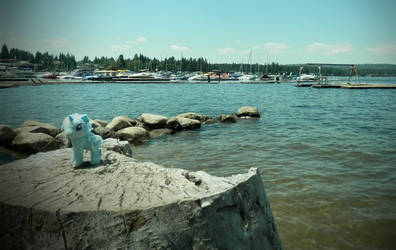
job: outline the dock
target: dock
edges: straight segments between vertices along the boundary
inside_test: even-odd
[[[396,84],[375,84],[365,83],[353,84],[345,83],[341,83],[339,84],[312,84],[311,88],[335,88],[354,89],[396,89]]]
[[[342,88],[351,89],[396,89],[396,84],[371,84],[365,83],[367,84],[340,84],[341,89]]]

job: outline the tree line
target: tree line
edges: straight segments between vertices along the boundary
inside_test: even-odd
[[[206,72],[216,71],[229,72],[270,73],[291,73],[298,75],[301,69],[301,65],[283,65],[274,62],[265,64],[215,63],[210,63],[204,57],[196,58],[183,58],[177,59],[173,56],[162,59],[150,58],[141,54],[136,54],[131,58],[126,58],[121,54],[117,59],[105,57],[96,57],[91,60],[87,55],[81,61],[76,61],[75,56],[68,53],[66,54],[52,55],[47,52],[43,53],[37,51],[34,55],[30,52],[14,48],[10,49],[10,51],[4,43],[1,50],[0,59],[7,60],[11,59],[19,61],[26,61],[30,63],[39,65],[39,70],[54,71],[70,71],[79,68],[91,70],[98,69],[104,69],[113,70],[122,69],[138,71],[142,70],[157,71],[167,71],[178,72],[176,71],[191,72],[197,71]],[[360,76],[396,76],[396,65],[390,64],[361,64],[356,66]],[[330,67],[322,67],[322,75],[331,76],[348,76],[351,70],[347,67],[332,66]],[[318,67],[312,66],[304,66],[302,73],[318,73]]]
[[[61,53],[58,55],[52,55],[47,52],[43,53],[37,51],[34,55],[30,52],[22,50],[15,48],[11,48],[9,51],[7,47],[4,43],[1,50],[0,59],[5,60],[9,60],[24,61],[33,64],[37,64],[39,69],[49,71],[57,71],[55,70],[64,71],[70,71],[76,69],[77,63],[74,55],[68,54],[70,53],[65,54]]]

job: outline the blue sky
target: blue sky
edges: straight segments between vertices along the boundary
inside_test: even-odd
[[[172,0],[90,1],[86,0],[80,1],[34,0],[30,1],[12,0],[2,0],[0,20],[0,43],[34,52],[38,51],[51,53],[68,52],[80,59],[86,55],[92,58],[96,56],[118,57],[122,53],[126,59],[139,52],[150,57],[162,58],[172,56],[180,58],[181,54],[185,57],[205,57],[211,62],[226,62],[247,63],[251,51],[251,62],[278,62],[282,64],[318,62],[325,63],[396,63],[396,0],[335,0],[329,1],[317,0],[275,1],[251,0],[183,1]]]

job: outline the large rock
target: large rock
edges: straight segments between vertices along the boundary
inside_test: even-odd
[[[103,141],[103,150],[111,151],[115,151],[116,152],[127,156],[132,157],[132,149],[128,141],[121,141],[117,139],[113,138],[109,138]]]
[[[187,130],[198,129],[201,127],[201,122],[198,120],[180,117],[173,117],[167,120],[166,127],[167,128],[177,131]]]
[[[98,119],[89,119],[91,123],[93,129],[94,128],[101,127],[105,127],[108,123],[106,121]]]
[[[43,147],[43,149],[39,151],[47,151],[64,148],[71,147],[72,147],[71,141],[68,138],[63,132],[61,132],[53,140]]]
[[[22,130],[24,128],[28,129],[28,127],[31,127],[31,132],[36,133],[44,133],[54,137],[62,131],[58,128],[48,123],[44,123],[36,121],[28,120],[21,125]]]
[[[89,120],[93,129],[100,127],[102,127],[101,124],[94,120],[90,119]]]
[[[187,118],[191,119],[198,120],[201,122],[204,122],[210,119],[208,116],[203,115],[191,112],[187,112],[189,113],[184,113],[177,116],[178,117]]]
[[[35,133],[39,132],[47,134],[52,136],[53,137],[54,137],[62,131],[58,128],[48,123],[44,123],[36,121],[28,120],[21,125],[21,128],[28,127],[38,127],[38,128]]]
[[[111,129],[107,127],[106,127],[99,126],[95,128],[91,131],[95,134],[99,135],[104,139],[108,138],[113,137],[115,132]]]
[[[12,143],[17,134],[10,126],[6,125],[0,125],[0,145],[4,145],[6,146]]]
[[[144,113],[138,117],[137,120],[142,122],[146,124],[150,129],[157,129],[164,128],[168,119],[167,117],[160,115],[145,113]]]
[[[94,119],[93,121],[97,124],[98,124],[103,127],[105,127],[108,123],[109,122],[99,119]]]
[[[38,133],[22,132],[17,134],[12,143],[11,146],[17,150],[22,151],[26,153],[34,153],[44,151],[48,151],[48,144],[53,143],[54,139],[52,136],[42,133]]]
[[[281,249],[281,245],[276,229],[269,202],[266,196],[263,184],[257,169],[250,169],[248,173],[226,177],[215,177],[202,172],[191,172],[179,169],[167,168],[151,163],[140,163],[131,158],[104,149],[102,156],[102,164],[94,167],[89,165],[75,170],[71,165],[72,149],[68,148],[34,155],[2,166],[0,170],[0,217],[3,221],[0,225],[0,237],[2,248],[7,249]],[[87,163],[89,158],[85,155]]]
[[[260,117],[260,114],[257,108],[255,107],[248,106],[244,106],[240,108],[239,108],[236,113],[236,116],[241,117]]]
[[[39,126],[25,126],[27,127],[22,127],[14,129],[14,130],[17,134],[22,133],[44,133],[48,135],[50,134],[46,133],[49,131]]]
[[[130,142],[136,144],[142,143],[150,139],[150,135],[148,131],[143,128],[139,127],[129,127],[118,131],[115,133],[115,137],[122,139],[120,140],[125,140]]]
[[[106,127],[114,131],[116,131],[129,127],[136,125],[136,121],[133,120],[127,116],[116,116],[118,117],[114,117],[112,121],[106,125]]]

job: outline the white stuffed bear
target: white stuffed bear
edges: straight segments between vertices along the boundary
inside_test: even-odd
[[[92,126],[87,115],[84,115],[75,113],[70,115],[65,118],[62,124],[62,130],[66,136],[70,139],[73,149],[73,156],[72,163],[73,167],[79,167],[83,162],[83,155],[85,149],[91,152],[91,157],[90,164],[95,165],[100,163],[101,155],[101,147],[103,144],[103,139],[98,135],[96,135],[91,132]]]

